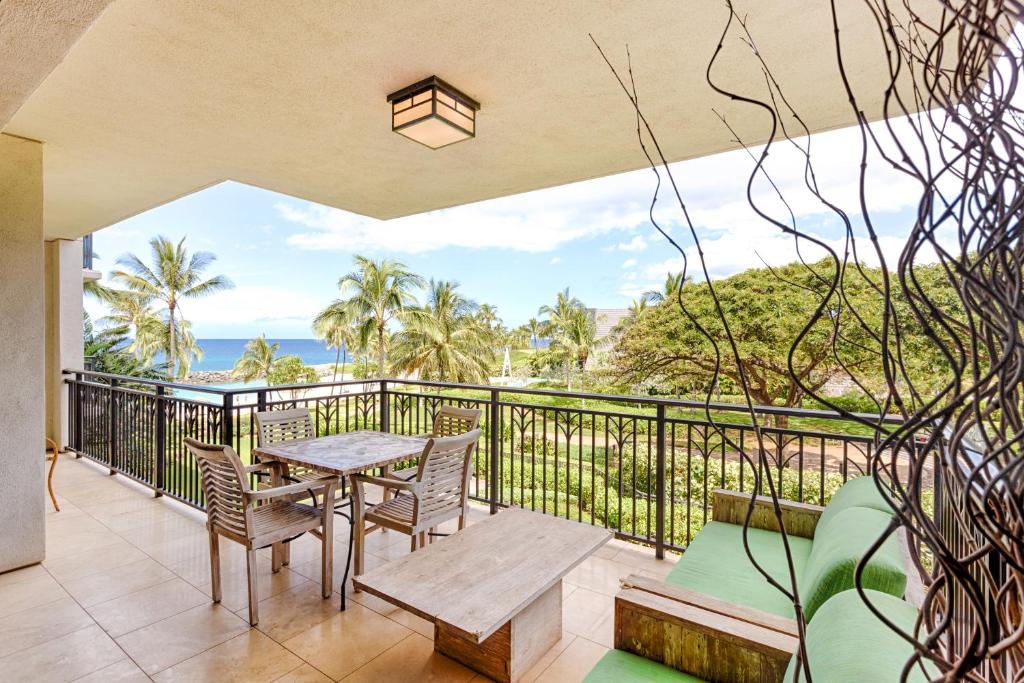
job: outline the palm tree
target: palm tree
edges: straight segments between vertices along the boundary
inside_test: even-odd
[[[415,303],[411,290],[423,286],[425,280],[407,269],[402,263],[386,259],[375,261],[362,256],[356,256],[354,270],[340,278],[339,285],[346,310],[356,326],[360,344],[368,345],[371,339],[375,340],[379,373],[384,374],[388,338],[387,325],[397,314]]]
[[[558,293],[554,306],[544,305],[539,310],[539,314],[547,316],[542,332],[551,339],[551,348],[557,355],[562,355],[565,366],[567,389],[571,384],[571,369],[576,357],[575,344],[572,340],[580,337],[585,326],[584,318],[588,319],[593,326],[596,335],[596,322],[578,298],[571,296],[569,287]],[[586,350],[587,355],[592,344]]]
[[[684,283],[684,279],[682,273],[673,273],[669,272],[666,276],[665,282],[663,286],[663,291],[649,290],[643,293],[642,298],[651,303],[661,303],[667,300],[674,300],[678,291],[679,291]]]
[[[530,318],[526,325],[532,341],[532,347],[536,349],[539,342],[539,338],[543,329],[543,324],[535,318]]]
[[[567,389],[571,391],[571,370],[574,366],[579,371],[582,383],[583,371],[596,343],[596,336],[597,326],[593,315],[582,306],[573,310],[559,327],[552,340],[552,350],[565,358],[567,372]]]
[[[236,361],[231,374],[244,382],[250,382],[257,379],[263,379],[269,386],[269,376],[276,359],[275,356],[281,346],[277,343],[268,343],[265,333],[247,342],[242,356]]]
[[[347,361],[358,343],[357,334],[350,317],[347,302],[340,300],[336,300],[319,313],[312,323],[315,337],[326,342],[329,348],[336,348],[336,360],[334,366],[333,381],[337,381],[339,362],[342,367],[342,380],[344,380]]]
[[[181,343],[175,337],[189,335],[183,320],[178,317],[180,302],[187,299],[194,299],[231,288],[233,284],[225,277],[219,275],[203,280],[203,273],[217,258],[209,252],[197,252],[189,257],[184,238],[176,244],[161,235],[150,240],[152,264],[148,265],[134,254],[123,255],[117,262],[122,268],[111,273],[112,279],[149,302],[159,302],[165,306],[165,320],[166,341],[163,345],[167,360],[169,376],[182,376],[187,373],[190,357],[182,358],[178,353],[190,345]]]
[[[409,308],[400,313],[404,328],[397,336],[393,351],[392,369],[397,373],[418,372],[423,379],[474,383],[485,382],[494,360],[494,348],[492,344],[492,333],[478,314],[478,306],[457,292],[458,283],[430,280],[427,301],[423,308]]]

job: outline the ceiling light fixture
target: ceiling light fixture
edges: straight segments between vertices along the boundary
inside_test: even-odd
[[[386,98],[392,106],[392,130],[434,150],[475,136],[476,126],[476,113],[480,108],[480,104],[434,75],[424,80],[396,91]]]

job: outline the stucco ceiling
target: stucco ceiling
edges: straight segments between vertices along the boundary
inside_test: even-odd
[[[303,0],[273,2],[225,0],[117,0],[105,10],[11,118],[2,131],[44,142],[46,236],[75,237],[219,181],[232,179],[379,218],[390,218],[635,169],[647,164],[636,143],[633,111],[587,36],[591,32],[620,66],[628,43],[641,103],[671,161],[692,158],[736,147],[713,108],[725,114],[732,125],[750,144],[764,140],[768,122],[757,108],[732,104],[709,89],[703,75],[726,18],[725,2],[662,0],[560,0],[544,3],[468,0],[406,2]],[[790,99],[814,131],[849,125],[853,119],[835,67],[833,36],[826,0],[743,0],[736,3]],[[391,132],[387,94],[434,73],[481,102],[477,138],[433,151]],[[870,117],[876,117],[885,73],[876,26],[860,2],[839,3],[848,70],[855,85],[878,96],[861,102]],[[717,73],[722,83],[741,92],[763,93],[763,77],[744,44],[730,40]]]

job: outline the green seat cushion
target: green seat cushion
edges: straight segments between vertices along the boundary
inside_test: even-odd
[[[849,480],[839,488],[823,511],[818,523],[818,529],[828,523],[834,515],[850,507],[865,507],[892,514],[892,510],[879,492],[875,481],[869,476],[861,476]]]
[[[801,599],[807,619],[813,619],[816,611],[831,597],[854,586],[854,572],[858,562],[890,523],[891,515],[877,510],[861,507],[850,507],[835,514],[826,525],[817,527],[810,554],[799,580]],[[896,534],[892,534],[866,565],[862,574],[862,586],[899,597],[904,594],[906,583],[902,551]]]
[[[640,682],[663,683],[703,683],[703,680],[634,654],[619,650],[609,650],[584,679],[584,683],[627,683]]]
[[[666,578],[665,582],[734,603],[790,618],[794,616],[792,604],[778,589],[769,584],[748,558],[743,546],[743,526],[711,521],[704,527],[687,548],[682,557]],[[749,529],[748,539],[751,550],[761,567],[783,586],[791,585],[781,534],[758,529]],[[797,578],[801,577],[812,550],[811,539],[789,536],[789,541]]]
[[[805,643],[811,676],[814,683],[861,683],[877,681],[899,681],[902,669],[913,653],[912,646],[891,630],[870,611],[856,590],[849,590],[837,594],[821,606],[814,620],[808,625]],[[876,591],[866,590],[867,597],[877,609],[902,630],[912,633],[918,612],[916,608],[901,599]],[[793,656],[783,681],[794,681],[794,673],[798,666],[798,658]],[[925,681],[931,678],[918,668],[906,679],[913,682]],[[807,681],[801,666],[801,681]]]

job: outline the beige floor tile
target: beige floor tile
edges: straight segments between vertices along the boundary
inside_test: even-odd
[[[211,582],[211,568],[208,549],[206,552],[187,558],[182,561],[167,564],[168,568],[181,577],[196,586],[200,586]],[[219,545],[220,549],[220,563],[222,575],[246,571],[247,565],[245,549],[241,544],[235,543],[222,538]],[[271,564],[270,555],[259,555],[258,562],[260,569],[269,571]],[[207,548],[209,542],[207,536],[206,540]]]
[[[23,583],[35,580],[47,578],[50,576],[46,569],[40,563],[23,568],[0,573],[0,588],[17,583]]]
[[[88,607],[88,611],[99,625],[113,637],[117,637],[210,601],[210,597],[180,578],[175,577],[164,582]]]
[[[49,575],[41,575],[31,580],[17,583],[12,582],[0,587],[0,618],[29,608],[42,606],[68,596],[68,594],[60,584]]]
[[[579,587],[563,602],[563,630],[573,634],[588,637],[606,616],[612,615],[614,606],[614,597]]]
[[[350,675],[343,679],[347,683],[386,681],[390,683],[416,683],[423,682],[452,683],[467,682],[475,677],[476,673],[447,657],[434,652],[432,641],[414,633],[386,651]]]
[[[76,536],[86,533],[111,533],[109,529],[94,518],[86,514],[71,514],[65,515],[61,514],[46,518],[46,525],[47,541],[56,540],[64,540],[71,536]]]
[[[155,501],[152,504],[138,510],[134,510],[99,518],[106,527],[123,535],[137,528],[168,523],[183,517],[184,511],[159,502]],[[205,518],[192,519],[192,522],[202,525]]]
[[[331,617],[283,642],[287,648],[332,678],[337,680],[356,670],[393,645],[412,634],[410,630],[385,617],[357,604],[351,604],[345,612],[335,612]]]
[[[135,591],[164,582],[174,577],[173,573],[156,561],[147,558],[133,563],[62,582],[64,586],[70,594],[84,606],[92,606]]]
[[[533,683],[570,644],[575,640],[576,636],[572,634],[563,631],[563,635],[561,639],[544,654],[522,677],[519,683]]]
[[[259,629],[278,642],[284,642],[290,638],[331,617],[340,613],[339,595],[334,593],[330,599],[322,598],[320,585],[308,582],[297,587],[261,601],[259,605]],[[240,616],[247,619],[247,606],[235,611]]]
[[[124,650],[146,673],[151,675],[176,664],[249,630],[248,623],[219,605],[204,604],[119,637],[116,641]]]
[[[398,559],[410,553],[411,537],[406,537],[403,541],[373,550],[368,550],[367,552],[386,561],[390,561]]]
[[[275,683],[333,683],[331,678],[327,676],[308,663],[305,663],[296,669],[286,674],[280,678],[276,679]]]
[[[397,608],[386,616],[396,622],[416,632],[432,641],[434,637],[434,626],[432,622],[428,621],[400,608]]]
[[[302,662],[299,658],[260,632],[252,630],[241,634],[221,644],[155,675],[153,680],[163,683],[182,681],[188,683],[206,681],[220,683],[241,682],[252,683],[271,682],[300,666]]]
[[[209,558],[209,538],[205,530],[200,530],[195,532],[180,536],[171,537],[150,542],[144,540],[136,545],[144,552],[157,561],[168,566],[182,563],[193,558]]]
[[[636,569],[624,564],[602,558],[591,556],[574,569],[566,576],[566,580],[571,583],[591,590],[609,595],[615,595],[620,590],[620,579],[624,578],[637,571]]]
[[[76,554],[55,559],[50,557],[43,561],[43,566],[59,581],[63,581],[80,578],[142,560],[148,557],[142,551],[116,536],[111,536],[112,542],[108,544],[86,550]]]
[[[206,536],[206,530],[201,522],[195,521],[179,515],[175,515],[170,518],[141,524],[119,531],[119,535],[130,543],[144,549],[144,548],[200,534]],[[131,513],[135,516],[140,513]]]
[[[70,681],[90,674],[125,658],[125,653],[96,625],[81,629],[30,648],[0,658],[0,671],[6,681]]]
[[[71,532],[59,535],[47,534],[46,543],[46,557],[54,560],[87,551],[93,548],[112,544],[117,541],[117,537],[112,531],[105,529],[98,531],[84,531],[80,533]]]
[[[259,565],[257,573],[258,595],[261,601],[311,582],[307,578],[287,568],[282,568],[278,573],[273,573],[271,565],[268,561]],[[222,606],[236,612],[248,607],[248,587],[247,570],[230,573],[221,573]],[[212,585],[207,575],[207,583],[196,586],[209,600],[212,593]]]
[[[663,577],[667,575],[674,567],[680,556],[673,553],[667,553],[664,560],[656,560],[653,549],[644,546],[634,545],[631,547],[620,550],[611,559],[618,563],[627,565]]]
[[[88,626],[94,623],[89,615],[72,599],[67,597],[39,606],[29,608],[0,618],[0,657],[29,648]]]
[[[554,660],[551,665],[544,670],[536,680],[539,683],[576,683],[582,680],[609,649],[584,638],[575,638]]]
[[[151,679],[133,662],[129,659],[125,659],[103,668],[85,677],[76,679],[75,683],[148,683]]]

